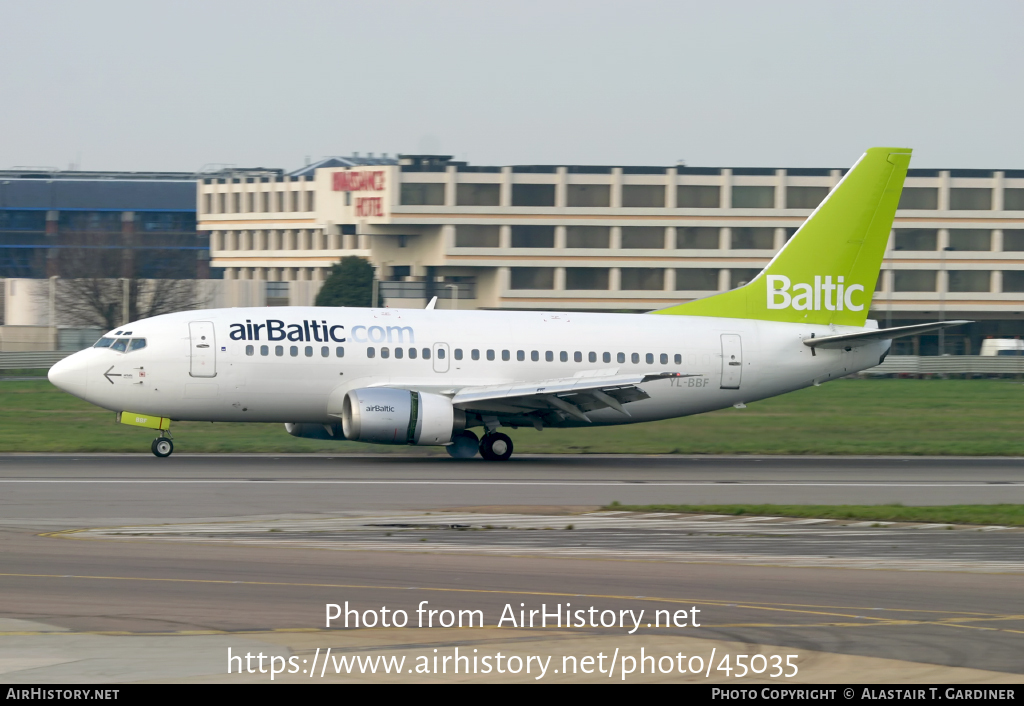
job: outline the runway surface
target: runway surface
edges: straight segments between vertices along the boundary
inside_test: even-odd
[[[1018,681],[1024,670],[1024,531],[1009,528],[852,522],[601,512],[603,503],[688,502],[1022,502],[1024,462],[1014,459],[898,459],[525,456],[505,465],[404,457],[130,456],[5,456],[0,464],[0,682],[225,680],[227,647],[313,659],[317,647],[349,654],[399,654],[452,649],[543,651],[557,655],[637,650],[799,654],[800,681]],[[506,605],[539,610],[542,603],[620,611],[699,609],[700,627],[638,628],[494,628]],[[347,602],[361,610],[386,606],[413,614],[422,600],[434,608],[482,610],[486,628],[324,629],[325,604]],[[730,680],[716,672],[702,679]]]

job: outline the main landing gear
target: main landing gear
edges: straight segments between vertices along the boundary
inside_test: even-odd
[[[504,461],[511,457],[513,450],[513,443],[510,437],[504,434],[496,432],[486,434],[481,440],[479,447],[481,455],[484,459],[492,461]]]
[[[170,437],[165,435],[163,435],[154,440],[151,445],[151,450],[154,455],[160,458],[165,458],[170,456],[173,452],[173,443]]]
[[[503,461],[511,457],[513,450],[513,443],[510,437],[501,433],[493,432],[485,434],[483,438],[478,440],[476,434],[468,430],[462,430],[453,435],[452,443],[445,448],[450,456],[457,459],[466,459],[474,457],[479,452],[484,459],[492,461]]]

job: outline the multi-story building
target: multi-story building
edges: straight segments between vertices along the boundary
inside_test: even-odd
[[[144,172],[98,172],[27,169],[0,170],[0,278],[40,278],[52,276],[131,277],[168,277],[209,278],[209,253],[205,233],[196,230],[195,195],[197,176],[190,173]]]
[[[739,286],[760,271],[844,174],[844,169],[560,166],[472,166],[443,156],[421,155],[364,164],[355,159],[327,161],[292,175],[207,178],[199,185],[200,230],[209,231],[212,265],[224,268],[225,278],[262,281],[265,293],[281,295],[290,281],[310,281],[311,293],[332,264],[348,254],[366,257],[376,266],[383,294],[391,306],[422,306],[432,295],[447,300],[445,306],[527,309],[645,311]],[[1024,334],[1024,170],[910,170],[874,300],[872,315],[885,325],[964,317],[978,322],[945,335],[946,352],[977,352],[981,337]],[[901,343],[900,352],[936,353],[937,336],[924,336]]]

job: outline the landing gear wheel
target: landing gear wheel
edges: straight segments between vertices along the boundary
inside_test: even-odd
[[[173,451],[173,442],[168,438],[162,437],[154,440],[151,445],[151,450],[154,455],[160,458],[164,458],[170,456]]]
[[[480,443],[480,452],[482,457],[487,460],[496,461],[504,461],[511,457],[513,450],[513,443],[510,437],[501,433],[491,433],[484,436]]]
[[[452,438],[452,443],[445,447],[448,453],[452,458],[461,459],[473,458],[477,453],[479,449],[479,440],[475,433],[468,430],[464,430],[455,433]]]

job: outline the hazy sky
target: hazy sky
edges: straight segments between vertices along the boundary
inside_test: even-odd
[[[370,152],[441,152],[478,164],[611,164],[725,166],[849,166],[868,145],[915,147],[914,167],[1024,168],[1024,1],[959,2],[829,1],[688,2],[517,0],[326,1],[302,0],[48,1],[0,0],[0,167],[34,165],[93,169],[196,170],[209,163],[295,168],[307,157]]]

